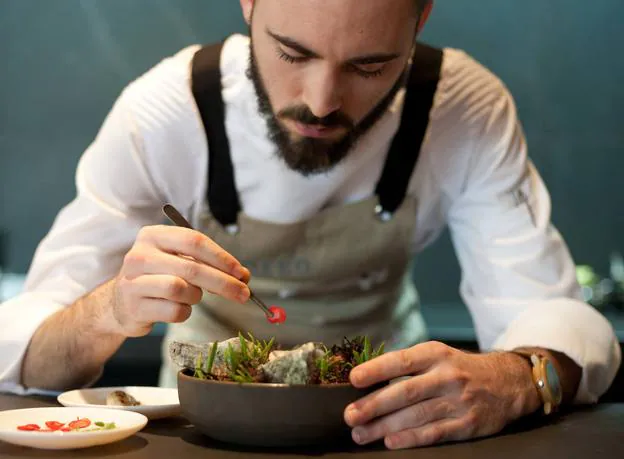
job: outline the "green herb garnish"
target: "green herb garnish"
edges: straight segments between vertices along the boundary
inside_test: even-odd
[[[279,348],[275,343],[275,338],[267,341],[257,339],[250,333],[245,336],[239,332],[240,347],[236,349],[230,342],[223,353],[224,364],[215,372],[213,367],[217,352],[218,342],[213,342],[208,358],[204,360],[203,355],[198,355],[194,374],[197,378],[214,380],[231,381],[242,383],[263,382],[264,377],[259,367],[267,362],[270,353]],[[372,345],[369,338],[365,336],[358,336],[351,340],[344,338],[341,345],[335,345],[330,348],[324,347],[322,355],[315,360],[316,372],[312,378],[312,383],[328,384],[348,382],[351,369],[383,354],[384,350],[384,342],[376,350]]]

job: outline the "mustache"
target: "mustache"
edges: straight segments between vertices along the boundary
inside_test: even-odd
[[[280,111],[277,115],[278,118],[287,118],[304,124],[313,125],[317,125],[325,127],[343,127],[348,129],[352,129],[355,123],[346,115],[339,111],[335,111],[324,117],[320,118],[314,115],[308,107],[304,105],[288,107]]]

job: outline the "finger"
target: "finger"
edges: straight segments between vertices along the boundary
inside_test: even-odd
[[[153,274],[158,275],[167,274],[179,277],[193,285],[231,300],[243,303],[249,299],[249,289],[246,284],[231,276],[219,270],[192,259],[157,251],[151,251],[147,254],[137,251],[133,251],[126,255],[124,276],[130,278],[141,276],[147,274]]]
[[[428,372],[387,386],[368,395],[347,406],[345,413],[345,420],[349,426],[353,427],[366,424],[376,418],[432,398],[442,393],[443,389],[440,378],[434,372]]]
[[[138,317],[135,319],[140,323],[152,324],[156,322],[171,323],[178,323],[183,322],[189,318],[193,310],[189,305],[156,298],[144,298],[141,302],[137,309]]]
[[[251,277],[251,273],[249,269],[243,266],[244,274],[239,280],[244,283],[247,284],[250,282]]]
[[[461,419],[442,419],[419,427],[406,430],[392,434],[386,437],[384,442],[387,448],[392,449],[401,449],[427,446],[452,441],[458,441],[465,440],[472,437],[465,431],[465,422]]]
[[[142,297],[163,299],[182,304],[193,305],[200,302],[203,294],[201,289],[189,283],[182,278],[170,275],[157,275],[153,274],[138,277],[132,281],[132,288],[135,295]]]
[[[241,265],[237,259],[222,248],[206,235],[198,231],[180,227],[156,226],[144,228],[137,239],[141,242],[147,242],[162,250],[171,254],[179,254],[191,257],[201,262],[211,266],[231,275],[239,280],[249,278],[249,271]]]
[[[447,357],[453,349],[441,343],[435,342],[428,342],[416,345],[410,348],[387,353],[366,362],[354,368],[350,374],[350,382],[356,387],[363,388],[384,381],[403,376],[411,375],[425,371],[438,361]]]
[[[417,428],[438,420],[446,418],[452,414],[453,408],[450,403],[442,398],[433,398],[422,402],[411,405],[379,419],[367,425],[355,427],[352,431],[352,436],[354,441],[359,444],[366,444],[409,429]]]

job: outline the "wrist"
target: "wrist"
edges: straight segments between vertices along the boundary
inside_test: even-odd
[[[91,333],[103,339],[124,339],[127,337],[122,327],[115,314],[115,305],[117,300],[115,293],[115,281],[114,279],[97,288],[79,302],[78,306],[85,309],[85,314],[92,316],[85,322],[91,324]]]
[[[533,414],[541,408],[543,403],[532,374],[532,365],[526,358],[513,352],[506,352],[508,359],[507,364],[511,375],[514,375],[516,383],[514,392],[515,396],[512,402],[512,412],[515,413],[515,418],[519,418],[528,415]]]
[[[540,361],[538,365],[532,365],[537,368],[538,379],[542,379],[547,392],[546,398],[551,399],[553,398],[557,400],[557,405],[572,403],[578,389],[583,372],[582,368],[566,355],[562,353],[548,349],[533,347],[523,347],[512,350],[512,352],[522,355],[528,358],[532,355],[538,355]]]

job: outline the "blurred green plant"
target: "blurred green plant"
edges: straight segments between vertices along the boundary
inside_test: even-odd
[[[624,310],[624,257],[618,252],[613,252],[610,256],[609,273],[609,277],[603,277],[592,267],[588,265],[580,265],[576,267],[576,278],[582,290],[583,299],[590,304],[598,309],[603,309],[607,307],[612,306],[619,310]]]

